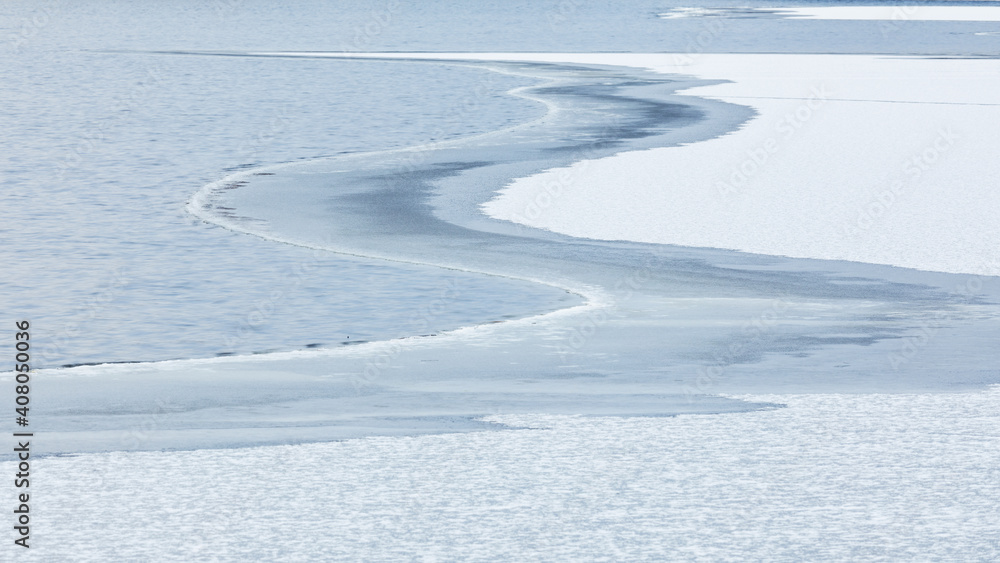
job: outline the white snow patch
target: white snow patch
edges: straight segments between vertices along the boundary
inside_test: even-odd
[[[680,146],[625,153],[515,180],[482,209],[493,217],[580,237],[724,248],[764,254],[868,262],[944,272],[1000,275],[997,246],[1000,235],[999,209],[1000,137],[990,124],[1000,122],[1000,60],[953,60],[845,55],[608,55],[548,57],[554,60],[630,65],[730,82],[686,90],[690,94],[751,106],[759,113],[739,130],[711,140]]]

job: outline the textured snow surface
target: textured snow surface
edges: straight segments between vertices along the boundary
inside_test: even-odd
[[[989,561],[1000,555],[1000,387],[974,393],[893,395],[774,395],[743,398],[785,404],[785,408],[746,413],[655,418],[594,418],[541,415],[496,415],[489,419],[522,428],[507,431],[396,438],[370,438],[331,443],[230,450],[94,454],[37,460],[33,466],[33,546],[26,560],[427,560],[630,560],[650,558],[673,560],[920,560]],[[9,461],[0,470],[13,474]]]
[[[865,262],[956,273],[1000,275],[998,255],[1000,192],[995,179],[1000,177],[1000,139],[991,123],[1000,123],[1000,61],[902,58],[849,55],[767,55],[715,54],[607,55],[546,55],[551,59],[648,67],[660,71],[728,81],[717,85],[688,89],[684,93],[753,107],[758,115],[736,131],[707,141],[615,155],[515,180],[483,209],[490,216],[579,237],[723,248],[763,254]]]

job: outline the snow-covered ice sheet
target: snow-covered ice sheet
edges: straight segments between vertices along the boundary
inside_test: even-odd
[[[32,508],[40,513],[30,555],[20,560],[343,560],[641,560],[915,560],[988,561],[1000,558],[1000,456],[1000,387],[978,392],[882,395],[771,395],[740,398],[780,403],[787,407],[746,413],[648,418],[585,417],[548,415],[495,415],[488,419],[516,427],[508,431],[409,437],[378,437],[322,444],[185,452],[126,452],[40,459],[32,466],[41,494]],[[3,462],[0,471],[12,474],[12,462]],[[108,530],[127,531],[108,541]]]
[[[758,115],[737,132],[689,145],[625,153],[516,180],[483,209],[491,216],[579,237],[724,248],[765,254],[857,261],[956,273],[1000,275],[996,243],[1000,236],[995,210],[999,208],[1000,138],[989,124],[1000,122],[1000,61],[817,55],[601,55],[573,59],[621,63],[727,82],[685,92],[753,107]],[[560,187],[558,197],[550,197],[553,185]]]

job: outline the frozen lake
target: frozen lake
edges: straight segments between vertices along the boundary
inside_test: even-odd
[[[12,4],[2,13],[3,136],[3,260],[19,269],[0,279],[0,301],[8,321],[31,318],[34,365],[31,394],[33,547],[29,559],[491,560],[496,559],[996,559],[996,390],[1000,309],[996,244],[995,132],[999,8],[986,4],[967,11],[826,3],[792,5],[528,3],[460,10],[442,4],[356,3],[280,8],[254,0],[202,4]],[[0,472],[17,472],[8,452]]]

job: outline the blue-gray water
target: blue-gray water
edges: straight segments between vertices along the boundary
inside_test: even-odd
[[[2,201],[0,303],[5,318],[32,318],[39,344],[38,367],[112,361],[138,361],[341,345],[348,341],[383,339],[523,316],[568,305],[577,298],[549,286],[433,268],[343,257],[274,243],[205,224],[183,211],[186,201],[203,186],[241,168],[356,152],[383,150],[480,133],[530,120],[544,111],[537,104],[505,95],[505,90],[539,80],[450,65],[156,54],[160,51],[316,50],[321,51],[631,51],[808,52],[997,55],[1000,37],[975,34],[997,30],[997,24],[904,22],[887,35],[873,22],[787,21],[762,12],[748,18],[735,13],[719,27],[704,17],[665,21],[657,16],[674,5],[655,2],[525,2],[511,3],[401,2],[307,2],[288,7],[261,1],[220,0],[211,2],[13,2],[0,7],[0,113]],[[727,6],[735,3],[685,2],[684,6]]]

